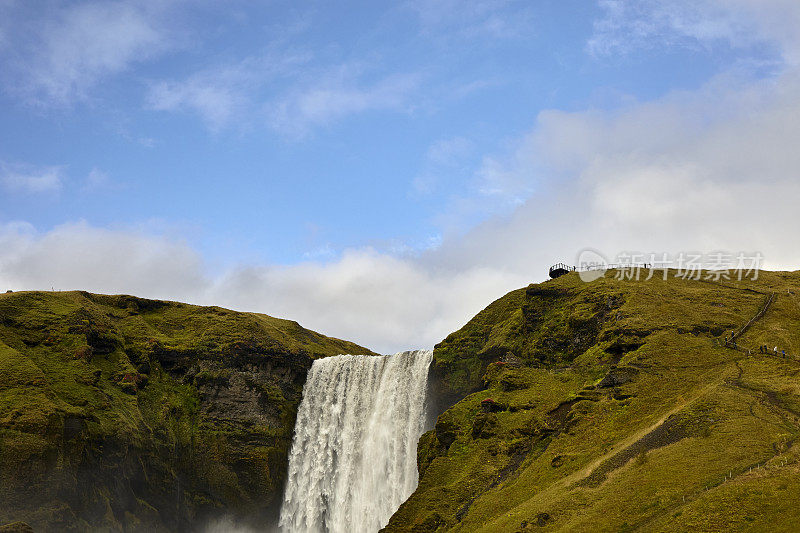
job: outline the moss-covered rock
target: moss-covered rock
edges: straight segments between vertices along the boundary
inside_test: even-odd
[[[592,283],[583,283],[575,273],[512,292],[488,306],[460,330],[448,336],[434,351],[431,390],[441,409],[435,428],[421,437],[418,448],[420,479],[417,489],[391,519],[384,531],[510,531],[795,531],[800,518],[800,369],[800,272],[761,272],[758,281],[716,281],[678,278],[673,270],[665,281],[659,273],[647,281],[615,279],[615,271]],[[736,330],[758,312],[767,294],[777,294],[769,311],[736,342],[750,352],[726,348],[717,338]],[[758,345],[778,346],[792,356],[784,359],[758,354]]]
[[[624,303],[625,293],[613,285],[562,284],[546,283],[513,291],[489,305],[459,330],[451,334],[435,347],[431,375],[431,389],[439,412],[467,394],[483,388],[485,373],[490,364],[498,362],[508,366],[565,365],[596,344],[605,323],[614,317],[614,311]]]
[[[23,520],[36,530],[81,531],[91,530],[164,531],[194,530],[215,516],[228,513],[263,526],[274,518],[286,473],[288,449],[306,372],[315,358],[345,353],[372,353],[360,346],[312,332],[293,322],[263,315],[124,296],[108,296],[77,292],[19,292],[0,295],[0,523]]]

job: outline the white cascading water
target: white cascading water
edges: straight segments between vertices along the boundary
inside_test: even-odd
[[[340,355],[314,361],[308,375],[298,413],[289,461],[288,478],[280,519],[281,530],[292,533],[317,533],[376,532],[387,524],[391,516],[416,488],[418,480],[416,449],[425,421],[425,400],[428,370],[432,356],[432,351],[420,350],[385,356]]]

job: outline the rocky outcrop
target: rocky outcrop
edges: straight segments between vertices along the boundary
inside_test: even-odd
[[[421,436],[418,446],[419,485],[392,517],[384,532],[459,531],[712,531],[717,530],[794,531],[800,518],[799,508],[789,495],[800,493],[800,445],[795,437],[800,431],[800,356],[781,358],[756,353],[759,345],[781,343],[792,354],[800,354],[800,317],[793,293],[800,282],[800,273],[759,272],[758,280],[724,284],[673,276],[628,281],[610,274],[587,284],[575,273],[510,293],[494,302],[436,347],[431,372],[432,404],[440,409],[433,429]],[[783,294],[737,342],[752,352],[729,349],[714,336],[738,330],[763,308],[765,293]]]
[[[568,285],[556,282],[549,282],[513,291],[489,305],[459,330],[449,335],[435,347],[429,382],[431,400],[436,412],[441,412],[469,394],[487,387],[485,375],[490,366],[499,363],[508,368],[567,364],[596,344],[606,323],[614,320],[616,310],[623,305],[625,296],[621,291],[610,289],[598,290],[587,285]],[[634,346],[631,342],[619,347],[610,343],[615,356],[635,349],[642,345],[643,341]],[[517,386],[509,381],[504,386],[513,387]]]
[[[372,353],[360,346],[306,330],[294,322],[256,314],[122,296],[107,296],[76,292],[64,293],[25,292],[0,295],[0,524],[23,520],[37,531],[192,531],[225,514],[241,522],[266,526],[276,517],[287,466],[287,456],[306,373],[314,359],[341,353]]]

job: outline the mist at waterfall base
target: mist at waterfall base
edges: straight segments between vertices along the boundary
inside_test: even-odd
[[[385,356],[342,355],[316,360],[309,371],[297,417],[289,461],[287,484],[280,516],[280,530],[287,533],[313,533],[376,532],[387,524],[391,516],[415,489],[418,481],[416,458],[417,443],[425,424],[425,401],[428,369],[432,356],[432,351],[420,350]]]

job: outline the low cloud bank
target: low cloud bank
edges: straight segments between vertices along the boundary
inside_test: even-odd
[[[305,326],[327,334],[348,339],[387,353],[420,346],[431,346],[467,320],[478,310],[509,289],[525,283],[525,279],[502,270],[479,267],[437,271],[424,268],[414,260],[397,258],[368,249],[346,251],[338,261],[323,264],[310,262],[289,266],[239,266],[218,277],[208,276],[201,257],[184,243],[128,231],[99,229],[84,223],[62,225],[47,233],[38,233],[27,224],[8,224],[0,228],[0,289],[83,290],[105,293],[127,293],[141,296],[223,306],[297,320]]]

